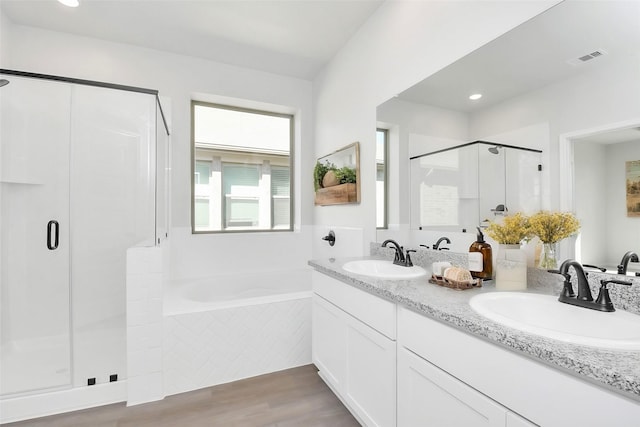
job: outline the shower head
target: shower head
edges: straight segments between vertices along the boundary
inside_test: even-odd
[[[0,87],[4,86],[10,83],[9,82],[9,81],[5,79],[0,79]]]
[[[488,148],[488,151],[493,154],[498,154],[500,146],[496,145],[496,146]]]

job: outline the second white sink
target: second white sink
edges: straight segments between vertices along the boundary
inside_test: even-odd
[[[498,323],[526,332],[571,343],[603,348],[626,350],[640,350],[640,316],[635,314],[620,310],[613,312],[603,312],[570,305],[559,302],[556,296],[514,292],[492,292],[473,296],[469,302],[471,308],[479,314]]]
[[[343,269],[352,273],[385,279],[409,279],[421,277],[426,275],[427,271],[421,267],[417,266],[409,267],[399,266],[392,263],[392,261],[382,260],[356,260],[354,261],[349,261],[343,265]]]

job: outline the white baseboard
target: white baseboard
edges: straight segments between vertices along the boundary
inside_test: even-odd
[[[120,381],[92,386],[87,386],[26,396],[4,399],[0,400],[0,424],[18,421],[62,413],[126,401],[127,397],[126,379]]]

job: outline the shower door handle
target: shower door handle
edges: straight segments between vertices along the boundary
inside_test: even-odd
[[[59,223],[54,220],[50,220],[47,225],[47,248],[50,250],[54,250],[58,248],[59,240]],[[53,244],[52,241],[52,231],[53,233]]]

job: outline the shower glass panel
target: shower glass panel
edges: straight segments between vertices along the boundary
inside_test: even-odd
[[[507,148],[498,148],[483,144],[477,144],[471,147],[477,147],[478,151],[479,171],[477,178],[479,191],[479,220],[478,224],[487,225],[489,221],[493,221],[497,217],[509,213],[501,210],[503,205],[505,209],[510,210],[514,213],[520,210],[513,204],[507,202],[506,195],[506,182],[507,182],[505,161]],[[473,223],[471,229],[473,230]]]
[[[74,85],[72,112],[71,178],[71,267],[73,329],[74,386],[86,385],[88,378],[96,378],[98,384],[108,382],[110,375],[118,375],[119,380],[126,377],[126,248],[142,245],[153,247],[156,233],[155,216],[155,178],[156,174],[155,153],[155,131],[156,101],[154,96],[139,93],[88,86]]]
[[[411,229],[420,229],[424,227],[435,230],[450,231],[457,231],[477,222],[477,217],[479,208],[478,185],[478,151],[477,146],[467,146],[459,149],[447,150],[428,155],[415,157],[410,160],[411,194]]]
[[[1,88],[0,119],[0,231],[0,395],[5,396],[45,389],[69,386],[71,381],[69,255],[70,251],[69,228],[69,173],[71,89],[69,85],[57,82],[11,77],[9,84]]]

